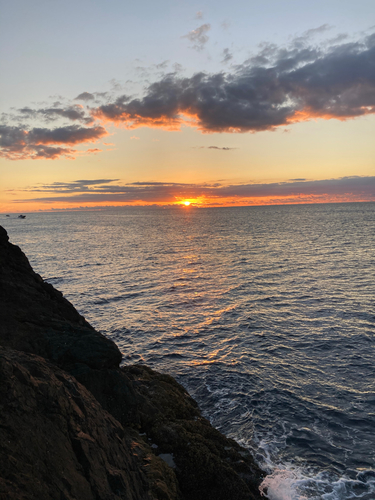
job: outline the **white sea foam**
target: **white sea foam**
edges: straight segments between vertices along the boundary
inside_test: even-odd
[[[371,470],[358,472],[355,479],[344,477],[335,478],[323,472],[311,477],[303,468],[277,468],[265,478],[260,487],[260,491],[263,496],[269,500],[347,500],[351,499],[366,500],[374,500],[375,496],[375,471]]]
[[[260,487],[261,494],[270,500],[304,500],[308,498],[300,494],[299,489],[299,484],[301,480],[299,472],[283,469],[276,469],[272,474],[268,475],[262,483]]]

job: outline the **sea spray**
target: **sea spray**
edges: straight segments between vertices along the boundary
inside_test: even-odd
[[[331,474],[324,472],[315,475],[311,475],[302,468],[277,468],[265,478],[260,487],[261,494],[269,500],[342,500],[346,499],[359,500],[374,500],[375,496],[375,470],[359,471],[353,471],[353,478],[346,476],[336,478]]]
[[[298,490],[299,483],[298,472],[284,469],[276,469],[273,473],[267,476],[262,483],[260,487],[261,494],[270,500],[307,500],[307,497],[303,496]]]

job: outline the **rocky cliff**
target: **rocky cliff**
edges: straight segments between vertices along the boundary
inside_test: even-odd
[[[260,499],[258,487],[264,474],[247,451],[214,429],[201,414],[196,403],[172,377],[158,373],[142,365],[120,367],[121,355],[116,345],[91,327],[86,321],[62,295],[33,271],[26,257],[18,247],[9,243],[6,231],[0,228],[0,499],[112,500],[249,500]]]

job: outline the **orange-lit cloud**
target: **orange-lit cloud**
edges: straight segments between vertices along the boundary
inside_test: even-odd
[[[0,124],[0,156],[10,159],[72,158],[79,153],[68,147],[97,140],[109,134],[101,124],[110,123],[129,129],[145,127],[176,131],[183,126],[191,126],[204,133],[238,133],[274,130],[280,127],[291,126],[295,123],[318,119],[347,120],[375,113],[375,33],[353,42],[342,37],[319,45],[312,44],[310,37],[316,32],[323,32],[330,28],[326,24],[295,38],[286,48],[270,44],[262,44],[258,53],[230,71],[213,74],[202,72],[183,78],[179,72],[169,73],[147,87],[143,96],[134,98],[126,94],[114,97],[118,88],[111,93],[103,92],[83,92],[74,99],[83,101],[83,105],[74,102],[64,107],[60,102],[37,109],[26,107],[16,110],[16,114],[3,115],[3,121],[14,121],[18,125]],[[62,120],[93,126],[66,125],[54,128],[21,126],[20,121],[30,120],[47,122]],[[192,41],[203,46],[206,40],[209,25],[203,25],[186,36]]]
[[[120,124],[131,129],[144,126],[175,130],[180,128],[182,124],[196,126],[201,132],[251,132],[270,130],[297,122],[320,118],[344,120],[375,113],[375,33],[356,42],[317,46],[310,45],[308,32],[303,36],[295,39],[289,47],[283,48],[265,44],[258,54],[237,67],[233,73],[208,74],[203,71],[185,79],[175,73],[166,74],[162,79],[151,84],[142,98],[133,99],[125,95],[91,110],[93,118]]]
[[[36,202],[40,205],[79,206],[113,205],[182,204],[189,201],[192,206],[230,206],[299,203],[312,203],[362,201],[375,201],[375,177],[358,177],[354,176],[335,179],[318,180],[314,181],[301,179],[290,180],[286,182],[262,184],[234,184],[226,185],[222,183],[208,184],[194,184],[151,182],[138,182],[130,184],[121,184],[115,179],[80,180],[68,183],[56,182],[52,184],[38,186],[23,191],[23,198],[17,198],[16,203]]]

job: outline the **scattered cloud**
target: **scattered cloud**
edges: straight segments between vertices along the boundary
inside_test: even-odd
[[[77,100],[81,100],[85,101],[94,100],[95,98],[94,94],[86,92],[84,92],[80,94],[74,99]]]
[[[182,38],[187,38],[190,42],[194,43],[193,44],[192,48],[198,51],[202,51],[206,43],[208,42],[209,38],[206,33],[211,29],[211,25],[209,24],[204,24],[194,30],[190,31],[187,35],[182,36]]]
[[[108,92],[96,92],[92,93],[84,92],[80,94],[73,100],[78,100],[85,101],[86,103],[90,101],[95,101],[93,102],[97,103],[109,96]]]
[[[227,151],[237,149],[239,148],[224,147],[212,146],[201,146],[196,149],[207,149],[222,150]]]
[[[114,78],[112,78],[109,83],[110,83],[112,91],[121,91],[123,87],[123,85],[119,81]]]
[[[273,44],[263,44],[257,55],[234,68],[233,72],[210,74],[201,72],[187,78],[170,73],[148,86],[143,97],[134,99],[124,96],[92,110],[93,118],[121,124],[130,129],[142,126],[159,127],[170,130],[178,130],[182,124],[196,126],[201,132],[254,132],[274,129],[317,118],[345,120],[367,115],[375,112],[375,33],[357,41],[327,46],[309,45],[306,35],[302,45],[293,42],[289,47],[280,48]],[[204,35],[196,29],[190,40]]]
[[[172,66],[175,73],[181,73],[184,69],[182,65],[178,63],[174,63]]]
[[[79,121],[83,123],[89,124],[93,122],[92,117],[86,113],[85,109],[80,105],[75,104],[63,108],[59,107],[52,107],[36,109],[33,109],[29,107],[25,107],[17,110],[22,118],[31,119],[40,118],[47,122],[54,121],[58,119],[63,118],[73,121]],[[54,104],[60,104],[59,102]]]
[[[115,182],[119,181],[119,179],[82,179],[69,182],[63,182],[57,181],[50,184],[45,184],[30,188],[26,191],[33,192],[42,192],[49,193],[47,192],[58,193],[73,193],[78,192],[89,191],[94,186],[106,185]]]
[[[131,136],[130,139],[133,140],[139,140],[140,138],[139,137],[134,135],[135,136]]]
[[[362,177],[354,176],[336,179],[316,180],[293,179],[286,182],[274,183],[233,184],[227,185],[220,183],[188,184],[184,183],[138,182],[127,184],[120,184],[117,179],[80,180],[70,182],[59,182],[37,186],[23,191],[30,193],[39,193],[38,197],[26,200],[47,203],[63,202],[68,204],[75,203],[141,203],[145,204],[154,203],[173,204],[183,199],[201,199],[205,205],[212,205],[226,202],[227,204],[292,203],[339,201],[375,201],[375,176]],[[27,201],[20,199],[16,202]]]
[[[223,56],[222,63],[226,64],[227,63],[231,60],[233,59],[233,55],[230,52],[228,48],[225,48],[223,51]]]
[[[302,48],[304,47],[306,43],[310,43],[311,39],[320,35],[333,28],[334,27],[327,24],[326,24],[321,25],[321,26],[307,30],[299,36],[295,37],[292,41],[292,45],[293,45],[297,48]]]
[[[202,11],[198,11],[195,16],[195,19],[198,20],[203,18],[203,13]]]
[[[343,42],[343,41],[348,39],[349,38],[348,34],[342,33],[335,36],[327,41],[328,44],[332,45]]]
[[[326,23],[316,28],[313,28],[306,31],[303,34],[304,37],[307,38],[320,34],[332,29],[334,27]]]
[[[312,43],[311,39],[329,30],[331,26],[324,25],[308,30],[285,46],[267,43],[260,44],[258,52],[238,66],[231,65],[231,70],[214,73],[200,72],[188,77],[181,76],[182,66],[173,64],[174,72],[165,74],[146,86],[142,96],[121,95],[122,86],[117,80],[111,80],[112,92],[82,92],[72,102],[65,105],[62,96],[53,96],[53,104],[40,103],[18,109],[12,109],[11,113],[2,115],[3,123],[0,127],[0,156],[10,159],[29,159],[44,158],[55,159],[63,156],[71,158],[80,153],[71,147],[95,141],[109,134],[102,125],[108,122],[129,129],[143,127],[162,128],[168,130],[179,130],[182,125],[195,127],[203,133],[223,132],[240,133],[280,129],[286,131],[295,123],[316,119],[328,119],[347,120],[375,113],[375,34],[361,35],[360,39],[349,41],[345,34],[320,44]],[[204,24],[186,36],[199,50],[207,43],[210,24]],[[57,127],[29,126],[30,121],[48,124],[63,119],[70,124]],[[223,63],[229,62],[234,57],[227,47],[223,52]],[[167,69],[168,61],[150,67],[153,71]],[[230,150],[234,148],[219,148],[212,145],[212,149]],[[99,152],[96,148],[85,153]],[[8,125],[12,122],[18,125]]]
[[[86,150],[85,153],[92,154],[96,154],[103,151],[103,150],[96,148],[90,148]]]
[[[0,125],[0,156],[11,160],[26,159],[55,159],[62,157],[74,158],[74,154],[79,152],[75,150],[60,146],[69,146],[91,142],[95,142],[109,133],[101,126],[86,128],[77,125],[73,125],[51,129],[34,127],[28,130],[19,126],[14,126]],[[100,150],[90,150],[97,152]]]
[[[170,61],[166,60],[160,63],[155,65],[155,68],[159,70],[163,70],[167,68],[169,62]]]

